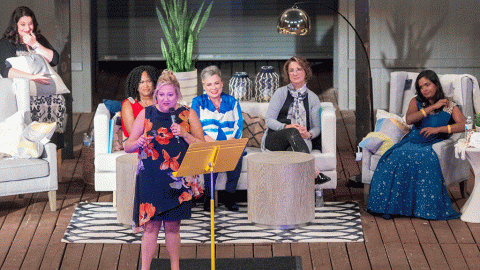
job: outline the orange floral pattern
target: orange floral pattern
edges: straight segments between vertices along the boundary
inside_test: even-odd
[[[139,216],[139,225],[141,226],[151,219],[155,213],[155,208],[152,204],[148,203],[142,203],[141,205],[140,203]]]
[[[164,158],[164,162],[160,165],[160,169],[162,170],[166,170],[169,168],[170,168],[174,171],[178,171],[179,167],[179,165],[178,161],[177,161],[181,154],[181,152],[175,157],[170,157],[170,155],[163,149],[162,148],[162,153]]]
[[[181,203],[185,201],[188,201],[192,200],[192,195],[188,192],[184,191],[179,197],[179,203]]]
[[[168,129],[163,127],[160,127],[157,131],[156,140],[159,144],[164,145],[168,144],[171,138],[173,138],[173,133],[169,132],[168,133]]]
[[[144,151],[146,152],[147,156],[148,157],[152,157],[153,160],[157,160],[159,156],[159,152],[154,149],[154,144],[152,143],[148,143],[146,146]]]
[[[183,110],[179,115],[179,117],[182,121],[180,125],[182,127],[188,132],[190,133],[189,117],[190,111],[191,110]]]

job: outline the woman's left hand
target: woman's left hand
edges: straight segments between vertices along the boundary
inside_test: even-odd
[[[188,132],[184,129],[178,124],[177,123],[173,123],[170,127],[174,136],[184,137],[187,136]]]
[[[439,132],[438,128],[432,127],[425,127],[427,128],[423,128],[420,132],[421,135],[422,133],[424,137],[429,137],[429,136],[434,134],[438,134]]]
[[[296,125],[297,130],[298,130],[301,135],[303,139],[307,139],[310,138],[310,134],[306,128],[300,125]]]

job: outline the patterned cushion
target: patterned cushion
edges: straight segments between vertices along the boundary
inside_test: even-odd
[[[242,112],[243,120],[243,129],[242,138],[248,138],[247,147],[260,147],[261,141],[266,127],[265,122],[266,121],[262,118],[257,116],[253,117],[251,117],[248,113]]]
[[[28,126],[26,127],[22,134],[21,140],[18,145],[18,156],[22,158],[39,158],[43,152],[45,143],[48,143],[54,132],[56,123],[43,123],[33,122]]]
[[[389,148],[400,141],[403,137],[403,136],[409,132],[409,128],[404,124],[397,119],[392,117],[388,118],[381,118],[377,120],[374,132],[370,132],[360,143],[359,146],[368,149],[372,153],[383,155]]]
[[[31,121],[36,121],[42,123],[56,123],[56,132],[64,133],[66,125],[66,103],[65,99],[63,95],[50,95],[48,96],[31,96],[30,99]]]

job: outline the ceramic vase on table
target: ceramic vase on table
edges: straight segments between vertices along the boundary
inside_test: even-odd
[[[277,74],[272,66],[262,66],[261,69],[257,75],[255,81],[255,101],[260,102],[269,102],[274,92],[279,86],[279,75]]]
[[[252,99],[253,98],[252,91],[252,82],[247,73],[245,72],[235,72],[229,82],[229,94],[236,98],[239,101],[248,101]]]

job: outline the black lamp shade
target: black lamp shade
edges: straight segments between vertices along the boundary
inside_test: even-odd
[[[305,35],[309,34],[310,28],[310,20],[306,12],[300,9],[294,7],[286,10],[281,15],[278,20],[277,25],[277,32],[282,34]]]

